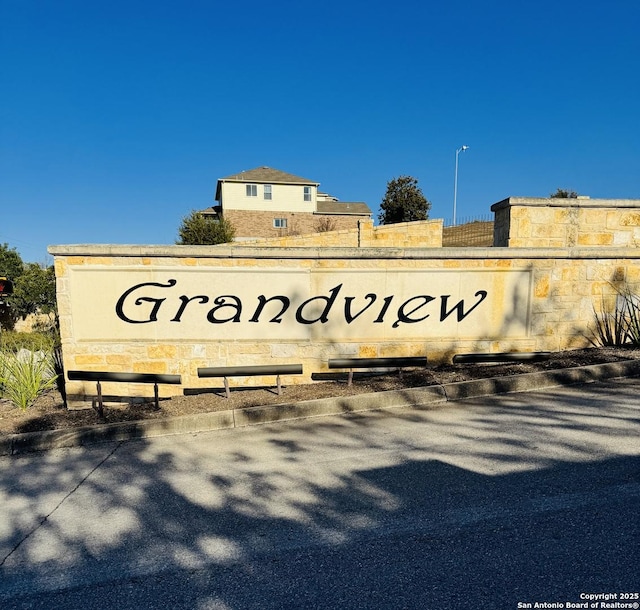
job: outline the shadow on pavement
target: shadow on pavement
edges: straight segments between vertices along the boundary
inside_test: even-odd
[[[637,397],[638,385],[603,384],[589,388],[591,399],[587,405],[576,393],[562,387],[537,404],[535,394],[470,399],[449,410],[380,412],[201,435],[201,444],[190,438],[146,440],[10,458],[0,476],[3,509],[0,599],[4,608],[68,607],[133,608],[162,601],[171,608],[516,608],[519,601],[578,601],[580,592],[617,592],[637,583],[637,559],[640,548],[640,458],[637,454],[639,406],[610,396]],[[619,446],[620,455],[610,455],[611,442]]]

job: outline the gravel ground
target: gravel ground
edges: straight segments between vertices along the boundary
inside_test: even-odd
[[[100,423],[163,418],[190,414],[273,404],[292,403],[319,398],[336,397],[398,389],[450,383],[480,378],[497,377],[640,358],[640,349],[591,348],[561,352],[553,355],[548,361],[512,364],[480,365],[459,365],[445,364],[404,371],[401,377],[396,373],[377,375],[355,374],[353,386],[346,385],[346,374],[333,374],[334,379],[303,385],[292,385],[285,388],[282,395],[278,396],[274,388],[240,388],[232,386],[230,399],[225,398],[221,380],[216,380],[219,385],[209,391],[177,396],[160,400],[160,409],[156,410],[153,402],[135,403],[105,403],[104,419],[100,419],[94,410],[68,411],[59,392],[51,391],[38,398],[35,404],[25,411],[19,410],[8,401],[0,399],[0,435],[6,434],[55,429],[63,429]]]

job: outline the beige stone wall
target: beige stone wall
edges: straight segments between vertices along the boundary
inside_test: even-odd
[[[509,198],[492,206],[495,216],[494,245],[510,247],[591,247],[595,246],[640,247],[640,200],[574,199],[549,199]]]
[[[419,247],[442,247],[442,220],[433,220],[392,224],[374,227],[372,220],[359,220],[357,228],[299,235],[292,235],[266,240],[254,240],[238,243],[242,245],[272,247],[387,247],[396,248]]]
[[[236,230],[236,239],[251,238],[276,238],[317,233],[318,223],[329,222],[337,230],[356,229],[360,220],[368,220],[368,216],[345,216],[298,212],[232,210],[224,209],[224,217],[232,223]],[[275,229],[272,222],[277,218],[283,218],[287,220],[287,229]]]
[[[372,221],[361,234],[360,247],[387,247],[410,248],[442,247],[442,229],[443,223],[442,219],[433,220],[399,223],[374,227]]]
[[[586,345],[594,309],[624,281],[640,289],[640,248],[593,247],[522,249],[488,248],[306,248],[264,248],[234,245],[213,247],[95,246],[53,246],[65,369],[182,374],[183,386],[161,386],[161,396],[181,394],[185,388],[221,387],[221,381],[197,379],[197,367],[284,363],[303,363],[305,374],[284,379],[284,384],[309,383],[312,373],[326,371],[328,358],[427,355],[431,361],[446,360],[455,352],[558,350]],[[250,323],[256,295],[289,294],[296,307],[311,296],[338,294],[329,320],[297,325],[292,306],[280,324],[269,320],[275,310],[263,314],[260,323]],[[103,384],[105,395],[151,395],[152,387]],[[68,395],[79,404],[95,391],[95,383],[67,382]],[[131,294],[122,310],[137,323],[124,322],[116,316],[117,303],[127,287],[146,284],[147,288]],[[467,310],[478,302],[477,311],[458,322],[455,314],[439,320],[461,298]],[[232,379],[232,385],[272,385],[273,378]],[[391,304],[383,324],[376,319],[386,296]],[[243,301],[242,316],[233,304],[233,294]],[[145,323],[155,305],[158,321]],[[391,324],[402,313],[411,323]],[[371,293],[379,295],[374,307],[368,308]],[[180,296],[185,296],[185,310],[179,316]],[[355,322],[344,323],[347,308]],[[481,288],[489,294],[481,304]],[[204,314],[213,307],[212,320]],[[176,280],[176,286],[169,288],[169,279]],[[304,309],[305,319],[315,316]],[[197,299],[206,296],[206,306]]]

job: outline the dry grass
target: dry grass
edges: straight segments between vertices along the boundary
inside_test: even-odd
[[[474,221],[468,223],[443,228],[443,247],[493,247],[493,241],[494,221]]]

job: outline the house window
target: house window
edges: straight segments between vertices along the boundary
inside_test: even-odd
[[[247,184],[246,187],[246,196],[249,197],[256,197],[257,195],[257,185],[255,184]]]
[[[279,229],[286,229],[287,227],[287,219],[285,218],[274,218],[273,220],[273,224],[274,228]]]
[[[264,185],[264,200],[272,200],[272,185]]]
[[[311,201],[311,187],[309,186],[305,186],[304,189],[304,201]]]

